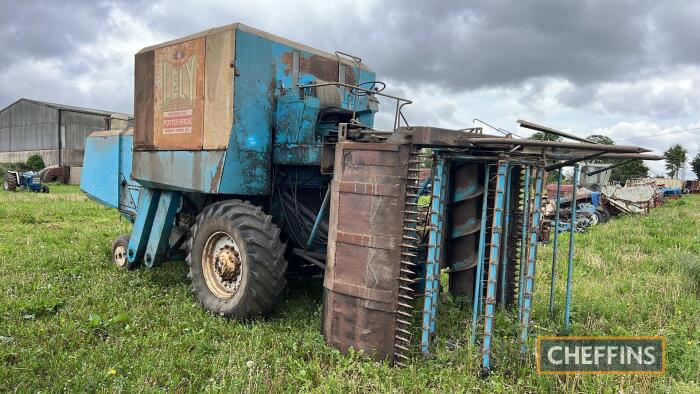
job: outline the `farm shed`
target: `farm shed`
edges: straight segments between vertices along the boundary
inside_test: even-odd
[[[82,167],[85,139],[92,132],[96,130],[125,128],[133,122],[132,115],[39,101],[21,98],[0,111],[0,163],[24,162],[31,154],[39,154],[47,166],[56,165],[72,167]]]

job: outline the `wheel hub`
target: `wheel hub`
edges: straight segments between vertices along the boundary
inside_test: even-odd
[[[228,234],[224,232],[216,232],[209,237],[206,242],[202,252],[201,263],[205,281],[211,292],[217,297],[221,299],[228,299],[234,296],[240,287],[242,279],[243,261],[238,246],[232,237]]]
[[[217,273],[223,280],[228,281],[234,280],[240,270],[240,260],[235,251],[228,247],[224,247],[218,254],[215,264],[215,268]]]
[[[115,247],[114,252],[114,260],[117,266],[122,267],[126,265],[127,260],[126,253],[126,249],[124,246],[120,245]]]

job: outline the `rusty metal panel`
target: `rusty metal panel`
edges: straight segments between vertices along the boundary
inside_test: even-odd
[[[155,58],[154,51],[140,52],[135,57],[135,79],[134,94],[135,98],[134,119],[134,151],[146,150],[150,150],[154,148],[154,135],[153,131],[154,111],[154,73],[155,69],[154,62]]]
[[[234,81],[234,47],[235,43],[234,30],[226,30],[206,36],[205,83],[204,114],[204,126],[203,149],[225,149],[228,144],[233,119]]]
[[[447,264],[449,268],[449,291],[455,295],[462,295],[473,296],[475,269],[477,262],[478,240],[481,227],[481,215],[483,188],[483,165],[476,163],[456,163],[451,170],[452,180],[449,214],[450,230],[447,235]]]
[[[205,36],[196,39],[179,43],[164,47],[155,49],[154,72],[154,119],[153,123],[154,141],[154,148],[158,150],[201,150],[203,145],[204,70],[205,62]]]
[[[325,277],[323,331],[326,342],[345,352],[351,347],[363,351],[375,360],[390,359],[393,354],[395,337],[397,301],[399,288],[400,252],[406,184],[408,146],[384,144],[343,142],[336,145],[334,176],[331,188],[331,206],[329,222],[329,237]]]

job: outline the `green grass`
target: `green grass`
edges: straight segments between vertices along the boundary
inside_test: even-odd
[[[700,392],[700,197],[687,197],[654,210],[649,216],[624,216],[577,236],[572,317],[574,335],[666,335],[668,342],[668,364],[665,376],[539,376],[534,373],[533,354],[523,359],[519,356],[514,312],[501,312],[497,315],[493,374],[487,379],[478,378],[478,351],[466,345],[449,351],[446,341],[467,344],[470,316],[467,309],[452,301],[440,305],[435,358],[427,360],[417,357],[409,367],[400,369],[364,360],[358,355],[345,356],[326,346],[320,333],[321,282],[292,283],[284,300],[272,316],[264,320],[245,323],[231,321],[203,312],[190,292],[184,263],[169,263],[155,270],[120,271],[110,265],[110,244],[116,236],[129,232],[129,226],[116,212],[89,201],[74,187],[52,185],[50,194],[0,193],[0,391],[34,392],[39,391],[131,391],[318,392],[465,392],[548,392],[561,390],[579,392]],[[547,315],[551,246],[540,246],[534,309],[533,335],[550,335],[561,330],[566,247],[560,248],[557,319],[551,320]]]

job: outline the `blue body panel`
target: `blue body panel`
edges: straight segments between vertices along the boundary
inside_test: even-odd
[[[119,166],[120,158],[119,135],[108,136],[90,137],[86,139],[85,146],[84,161],[85,165],[81,174],[81,190],[92,199],[104,205],[114,208],[118,208],[119,202]]]
[[[118,209],[125,215],[133,219],[136,215],[137,203],[139,196],[140,185],[130,178],[132,167],[133,135],[116,131],[112,132],[101,132],[95,133],[86,139],[84,158],[84,166],[81,176],[81,190],[92,199],[104,205]]]
[[[160,194],[147,245],[145,252],[144,261],[145,265],[150,268],[157,265],[165,259],[169,251],[169,237],[181,199],[179,191],[163,191]]]
[[[138,178],[139,183],[147,187],[165,190],[188,191],[207,193],[216,193],[218,184],[217,179],[221,177],[221,171],[226,153],[222,151],[152,151],[148,152],[141,152],[134,157],[134,166],[143,172],[143,168],[147,168],[153,173],[158,173],[157,180]]]

